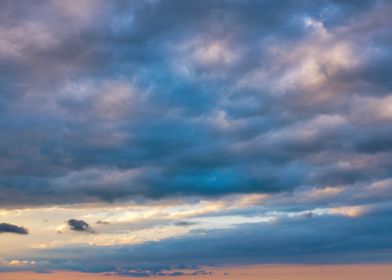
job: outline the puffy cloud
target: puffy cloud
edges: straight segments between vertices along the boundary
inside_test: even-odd
[[[80,232],[89,232],[91,233],[95,231],[92,229],[88,223],[82,220],[71,219],[67,221],[68,227],[69,225],[70,230]]]

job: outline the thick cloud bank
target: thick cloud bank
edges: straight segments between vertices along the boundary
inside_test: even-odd
[[[2,205],[28,205],[83,202],[96,200],[113,201],[119,198],[183,196],[195,195],[214,196],[231,193],[270,193],[293,190],[298,187],[319,187],[362,182],[367,184],[391,176],[391,62],[391,4],[387,1],[228,1],[194,1],[186,4],[182,1],[109,2],[105,1],[37,1],[32,10],[23,1],[3,1],[1,5],[0,82],[0,128],[2,132],[0,166],[0,200]]]

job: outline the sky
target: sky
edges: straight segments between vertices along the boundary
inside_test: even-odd
[[[98,0],[40,1],[0,0],[0,279],[47,277],[102,277],[106,279],[122,277],[185,277],[226,279],[222,269],[232,269],[237,275],[247,267],[258,273],[268,265],[277,265],[284,271],[300,265],[307,271],[321,265],[334,270],[336,265],[356,274],[365,263],[371,271],[388,271],[392,259],[392,0],[278,0],[204,0],[192,1],[174,0],[112,1]]]

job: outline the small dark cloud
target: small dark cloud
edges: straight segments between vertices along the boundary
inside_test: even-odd
[[[67,223],[70,229],[74,231],[81,232],[90,232],[90,233],[94,232],[94,231],[87,222],[86,222],[82,220],[70,219]]]
[[[194,272],[190,275],[210,275],[213,273],[211,272],[210,272],[202,270],[198,270]]]
[[[310,218],[314,217],[314,213],[312,212],[307,212],[302,215],[306,218]]]
[[[166,275],[169,276],[181,276],[186,274],[184,272],[180,272],[176,271],[177,272],[173,272]]]
[[[178,226],[182,227],[186,227],[198,224],[194,222],[184,221],[178,221],[180,222],[176,222],[175,225]]]
[[[10,233],[26,235],[29,234],[28,229],[15,225],[7,223],[0,223],[0,233]]]
[[[103,225],[108,225],[111,223],[107,221],[105,221],[100,220],[96,222],[96,224]]]
[[[124,270],[116,273],[114,274],[122,276],[139,277],[144,277],[163,276],[180,276],[187,275],[183,272],[177,271],[170,271],[172,270],[165,271],[159,268],[151,268],[149,269],[138,269]]]

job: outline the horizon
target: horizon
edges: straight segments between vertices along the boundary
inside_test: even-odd
[[[392,272],[392,265],[376,264],[349,265],[345,264],[341,265],[290,265],[278,264],[276,265],[259,265],[239,266],[217,267],[202,267],[203,271],[208,271],[207,275],[200,275],[198,276],[192,275],[192,270],[177,270],[177,275],[173,276],[154,276],[153,279],[162,280],[179,279],[177,280],[196,279],[207,279],[216,280],[225,279],[229,280],[234,279],[258,280],[261,277],[268,277],[269,280],[323,280],[332,279],[339,280],[350,279],[365,280],[369,279],[376,280],[381,280],[388,279]],[[35,280],[60,280],[64,279],[68,280],[79,279],[86,280],[90,279],[99,280],[106,280],[124,279],[124,276],[113,274],[109,275],[104,273],[88,273],[64,271],[56,271],[49,273],[15,272],[3,273],[4,279],[11,280],[22,280],[26,279]],[[140,279],[140,276],[125,276],[128,279]],[[185,273],[179,276],[178,273]]]

